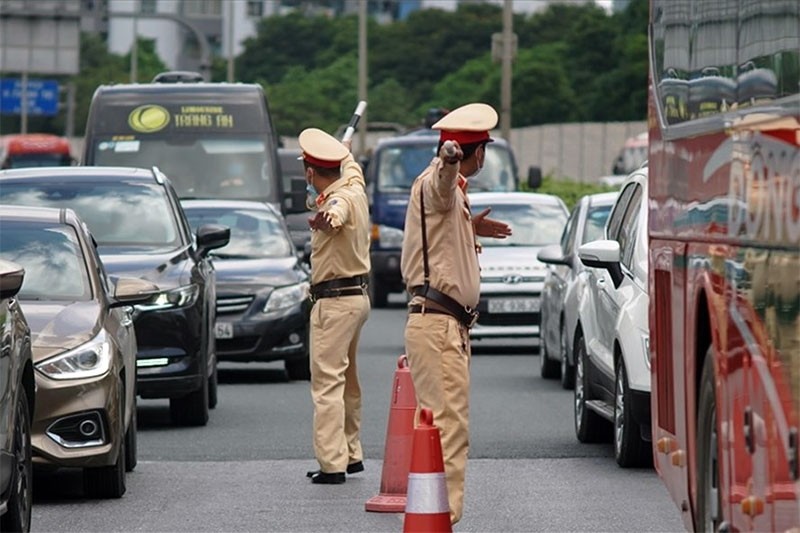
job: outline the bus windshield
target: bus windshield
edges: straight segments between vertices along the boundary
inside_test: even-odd
[[[438,140],[434,140],[426,143],[397,145],[381,150],[377,165],[377,189],[386,192],[404,192],[410,190],[412,184],[415,179],[430,163],[435,154]],[[481,171],[469,180],[471,192],[486,191],[516,191],[516,179],[513,160],[509,151],[504,145],[488,143],[484,165]]]
[[[130,140],[96,139],[94,149],[96,155],[94,164],[101,166],[127,166],[148,168],[155,165],[169,177],[180,198],[215,198],[238,199],[267,198],[274,196],[274,180],[265,142],[261,136],[240,134],[235,136],[176,136],[168,138],[150,138],[146,137]]]

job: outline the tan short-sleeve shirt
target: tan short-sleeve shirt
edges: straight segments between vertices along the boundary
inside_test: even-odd
[[[312,231],[311,246],[312,283],[367,274],[370,269],[370,227],[368,201],[366,194],[364,177],[360,166],[350,154],[343,161],[341,167],[341,177],[326,188],[320,197],[319,210],[330,213],[333,228],[327,232],[318,230]]]
[[[401,261],[402,277],[408,289],[423,284],[424,274],[420,206],[420,190],[424,189],[430,278],[430,285],[454,299],[464,306],[476,307],[479,300],[480,277],[475,238],[467,195],[458,184],[466,179],[459,175],[457,165],[448,165],[436,157],[415,181],[411,190],[406,216]],[[422,297],[415,297],[411,303],[422,303]]]

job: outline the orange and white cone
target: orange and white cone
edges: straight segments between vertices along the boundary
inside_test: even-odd
[[[401,355],[398,360],[393,382],[389,417],[388,421],[380,490],[379,494],[369,499],[365,504],[365,511],[399,513],[404,511],[406,506],[406,494],[411,457],[415,415],[417,403],[406,355]]]
[[[433,415],[431,409],[423,408],[420,412],[420,420],[414,432],[411,463],[408,477],[407,500],[404,521],[404,533],[438,532],[447,533],[452,532],[442,450],[439,429],[433,425]]]

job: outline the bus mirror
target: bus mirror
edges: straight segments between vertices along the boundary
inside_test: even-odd
[[[528,187],[532,190],[538,189],[542,183],[542,177],[541,168],[537,166],[530,166],[528,170]]]

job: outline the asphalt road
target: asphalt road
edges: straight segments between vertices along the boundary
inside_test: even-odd
[[[307,382],[288,382],[280,364],[221,365],[219,403],[205,428],[173,428],[169,423],[167,401],[141,400],[139,406],[139,466],[127,477],[128,491],[121,500],[93,501],[82,498],[79,469],[36,474],[32,531],[402,531],[403,514],[365,513],[364,502],[379,492],[392,380],[403,345],[404,312],[398,300],[392,310],[374,310],[362,336],[358,362],[364,401],[362,432],[366,470],[339,486],[315,486],[305,478],[305,470],[316,469],[311,442],[312,406]],[[454,531],[495,532],[518,531],[683,531],[680,515],[654,471],[647,469],[622,470],[614,462],[611,444],[583,445],[576,441],[572,424],[571,392],[563,391],[557,382],[539,379],[537,348],[517,341],[506,341],[490,347],[483,340],[472,348],[471,445],[467,473],[464,517]]]

